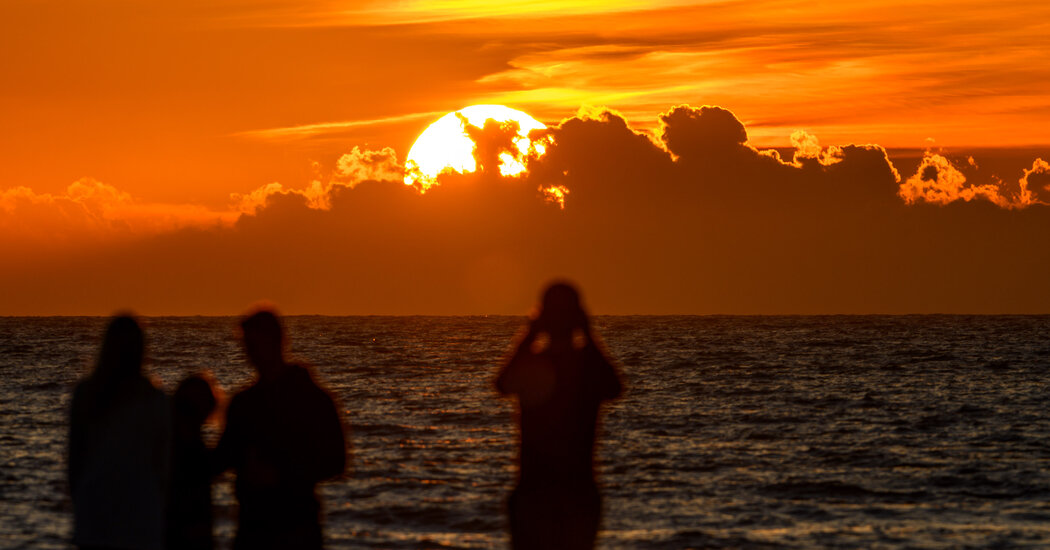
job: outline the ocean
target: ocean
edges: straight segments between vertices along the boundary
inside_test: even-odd
[[[606,406],[598,448],[605,509],[599,548],[1050,548],[1050,316],[819,316],[747,317],[725,316],[596,317],[594,324],[626,382],[625,396]],[[350,427],[350,476],[322,485],[329,548],[506,548],[508,543],[503,505],[514,482],[516,439],[512,402],[496,395],[492,380],[525,319],[518,317],[288,317],[292,356],[309,365],[337,399]],[[69,548],[71,508],[65,485],[65,443],[71,387],[92,365],[106,318],[0,318],[0,546],[7,548]],[[168,392],[187,374],[208,369],[228,395],[251,381],[252,373],[237,343],[234,317],[145,317],[150,372]],[[229,473],[214,483],[218,541],[226,548],[232,536],[236,511]]]

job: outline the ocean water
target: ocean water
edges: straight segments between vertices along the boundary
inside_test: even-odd
[[[605,509],[600,548],[1009,548],[1050,546],[1050,317],[1042,316],[676,317],[599,317],[594,321],[628,386],[623,398],[607,406],[599,450]],[[506,548],[503,503],[514,482],[515,433],[511,402],[497,397],[491,381],[524,319],[513,317],[291,317],[288,322],[294,357],[308,363],[339,401],[351,430],[351,476],[323,486],[329,548]],[[0,546],[7,548],[67,548],[72,513],[65,486],[64,453],[70,388],[91,366],[105,320],[101,318],[0,318]],[[183,375],[207,368],[229,394],[250,381],[251,373],[235,340],[235,318],[145,318],[151,372],[169,392]],[[214,484],[219,539],[226,546],[232,536],[235,511],[229,474]]]

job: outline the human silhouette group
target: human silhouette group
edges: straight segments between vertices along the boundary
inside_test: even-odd
[[[306,549],[323,547],[322,508],[315,489],[319,483],[345,475],[347,450],[344,426],[334,399],[314,378],[309,367],[287,360],[285,331],[279,316],[271,309],[259,309],[241,318],[240,333],[247,361],[257,373],[254,382],[234,395],[226,408],[225,427],[214,449],[205,444],[201,429],[218,407],[215,387],[206,374],[193,375],[181,381],[170,397],[155,386],[143,371],[146,337],[132,315],[116,315],[107,326],[94,369],[74,390],[70,414],[68,476],[74,515],[73,544],[82,549],[214,549],[211,485],[217,475],[232,469],[239,514],[233,549]],[[516,398],[520,439],[517,484],[506,501],[512,549],[593,549],[600,522],[601,500],[594,469],[594,451],[601,403],[619,396],[623,389],[616,369],[599,346],[575,287],[560,281],[545,288],[540,308],[499,373],[495,385],[500,394]]]

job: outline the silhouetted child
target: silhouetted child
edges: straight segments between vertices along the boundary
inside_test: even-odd
[[[600,403],[620,395],[622,387],[616,370],[594,342],[588,317],[581,305],[577,291],[567,283],[551,284],[543,295],[541,313],[530,323],[528,331],[499,375],[496,384],[499,393],[518,397],[520,435],[519,480],[508,501],[512,547],[516,549],[592,549],[600,522],[601,501],[595,477],[593,457]],[[546,333],[550,343],[542,350],[534,350],[538,336]]]
[[[217,472],[233,467],[236,472],[235,492],[239,503],[238,527],[234,543],[234,549],[321,549],[323,541],[320,519],[321,507],[314,490],[318,482],[343,474],[346,463],[346,447],[342,424],[333,399],[315,383],[307,368],[284,361],[284,330],[275,313],[263,310],[246,317],[241,324],[245,349],[249,362],[257,369],[258,377],[254,384],[233,397],[228,407],[225,430],[215,452]]]
[[[168,550],[209,550],[213,549],[211,488],[212,472],[209,451],[202,438],[201,427],[215,409],[216,401],[211,384],[203,376],[195,375],[187,378],[180,383],[173,397],[173,409],[174,427],[173,434],[172,473],[167,512],[166,541]]]
[[[92,374],[78,384],[73,393],[70,418],[68,472],[74,515],[73,543],[81,548],[109,548],[162,549],[164,542],[164,509],[171,451],[171,407],[167,396],[143,375],[144,335],[136,319],[126,315],[113,318],[106,331],[97,364]]]

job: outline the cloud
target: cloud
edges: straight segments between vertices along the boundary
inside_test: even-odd
[[[1006,209],[1022,209],[1037,204],[1048,204],[1050,193],[1047,189],[1049,165],[1041,159],[1035,159],[1031,169],[1024,169],[1022,178],[1015,185],[1005,182],[997,175],[990,176],[987,183],[970,183],[959,167],[943,155],[927,150],[916,172],[900,185],[898,194],[907,204],[926,203],[945,205],[957,201],[969,202],[976,200],[984,200]],[[973,156],[967,156],[966,165],[976,172],[981,169]]]
[[[350,153],[343,154],[338,158],[332,171],[326,178],[322,177],[314,179],[304,189],[288,188],[278,182],[269,183],[245,194],[230,194],[236,210],[245,214],[254,214],[269,203],[273,197],[293,195],[301,197],[310,208],[326,210],[331,208],[331,196],[338,188],[352,188],[363,181],[383,181],[400,183],[404,179],[405,169],[398,161],[396,153],[390,146],[379,150],[369,150],[354,146]],[[314,164],[315,173],[321,171],[320,165]]]
[[[443,115],[444,112],[433,111],[370,119],[326,122],[284,127],[245,131],[234,134],[244,137],[268,140],[281,140],[307,138],[323,134],[339,132],[354,128],[400,123],[414,120],[430,118]]]
[[[743,125],[732,112],[722,108],[713,106],[704,106],[697,109],[684,105],[672,108],[669,112],[660,116],[661,126],[660,137],[669,152],[679,158],[714,157],[738,154],[746,149],[747,133]]]
[[[6,241],[25,247],[43,245],[50,246],[79,243],[85,240],[123,238],[164,233],[187,227],[212,227],[232,225],[237,216],[236,212],[211,210],[198,205],[154,203],[135,200],[131,195],[112,186],[89,178],[82,178],[68,186],[63,194],[38,193],[27,187],[17,187],[0,191],[0,228]]]
[[[503,166],[521,162],[522,156],[516,144],[520,131],[520,126],[517,121],[511,120],[502,122],[491,119],[486,120],[481,127],[471,124],[465,115],[457,112],[456,116],[460,121],[464,132],[475,144],[473,152],[478,170],[486,174],[506,173]]]
[[[380,150],[364,150],[355,145],[351,152],[343,155],[338,159],[332,177],[333,181],[351,186],[366,180],[379,181],[398,181],[404,178],[404,167],[398,162],[396,153],[392,148],[386,147]]]
[[[565,209],[565,200],[571,191],[566,187],[562,185],[553,185],[545,187],[541,186],[540,190],[543,194],[545,200],[558,205],[561,209]]]
[[[1034,161],[1031,169],[1025,169],[1023,177],[1020,181],[1022,201],[1029,204],[1037,204],[1050,205],[1050,163],[1049,163],[1040,158]]]
[[[1037,159],[1009,192],[962,158],[934,151],[897,163],[878,145],[823,146],[811,133],[795,132],[792,149],[764,150],[752,145],[746,127],[733,112],[720,107],[679,105],[658,116],[659,132],[640,131],[614,110],[588,109],[534,134],[546,146],[546,154],[527,157],[528,173],[509,178],[492,169],[465,174],[446,173],[425,193],[400,181],[401,169],[393,150],[352,150],[327,168],[318,166],[309,184],[297,189],[274,183],[234,198],[235,223],[213,226],[191,224],[86,255],[64,257],[0,272],[0,289],[23,289],[1,297],[0,313],[104,313],[123,305],[148,313],[232,313],[257,299],[271,299],[290,313],[439,313],[522,313],[530,307],[541,284],[557,275],[576,279],[600,313],[794,313],[1029,312],[1050,310],[1050,294],[1033,293],[1050,267],[1050,252],[1020,237],[1050,232],[1050,208],[1031,199],[1026,208],[1012,207],[1024,191],[1044,197],[1050,165]],[[115,213],[139,203],[109,186],[85,183],[56,200],[17,189],[2,204],[36,203],[56,213],[67,207],[90,219],[116,223]],[[492,166],[507,148],[506,128],[490,124],[476,129],[478,164]],[[91,281],[89,293],[76,280]]]
[[[679,5],[683,2],[645,2],[612,0],[599,3],[591,1],[560,0],[556,2],[513,1],[496,3],[485,1],[432,2],[403,2],[390,5],[372,3],[344,6],[337,10],[325,3],[296,3],[294,10],[278,4],[276,8],[268,6],[253,17],[253,23],[269,26],[290,26],[300,27],[312,25],[324,26],[343,25],[415,25],[439,22],[464,22],[475,24],[480,18],[485,20],[502,19],[519,22],[531,18],[546,18],[584,15],[588,17],[613,12],[645,10]]]
[[[328,175],[321,175],[322,167],[314,166],[318,176],[302,188],[292,188],[275,181],[245,193],[232,193],[228,208],[214,209],[200,205],[143,201],[114,186],[89,178],[83,178],[69,185],[63,193],[39,193],[28,187],[16,187],[0,191],[0,248],[9,253],[16,250],[23,253],[47,249],[103,245],[183,230],[232,227],[242,215],[254,215],[279,198],[292,196],[311,209],[330,210],[332,195],[342,188],[352,188],[364,181],[400,182],[404,173],[393,149],[367,150],[356,146],[349,152],[339,157]]]
[[[803,130],[797,130],[791,134],[790,140],[795,149],[794,157],[795,161],[810,158],[820,158],[823,150],[817,137],[809,134]]]
[[[966,178],[946,157],[928,151],[924,156],[917,172],[901,184],[899,194],[904,201],[911,204],[921,201],[930,203],[945,204],[959,200],[969,201],[979,196],[992,200],[998,198],[994,189],[987,186],[974,187],[966,185]]]
[[[1046,118],[1046,96],[1030,92],[1030,81],[1048,76],[1036,48],[1003,48],[1002,44],[1038,43],[1046,35],[1041,23],[1050,15],[1050,7],[1031,3],[1008,11],[974,3],[964,6],[935,2],[920,6],[904,2],[786,5],[780,2],[709,2],[682,8],[590,16],[580,27],[601,30],[583,34],[568,21],[545,20],[526,37],[528,47],[511,50],[504,65],[479,80],[492,91],[478,100],[526,106],[542,117],[559,115],[583,101],[615,105],[641,127],[651,130],[651,114],[684,97],[732,106],[746,121],[757,144],[770,144],[803,125],[823,138],[843,142],[863,137],[891,147],[915,143],[931,128],[938,128],[941,143],[1008,145],[1043,142],[1037,121]],[[500,26],[498,22],[473,31],[464,25],[459,31],[483,35],[499,34],[502,43],[530,26],[523,21]]]

